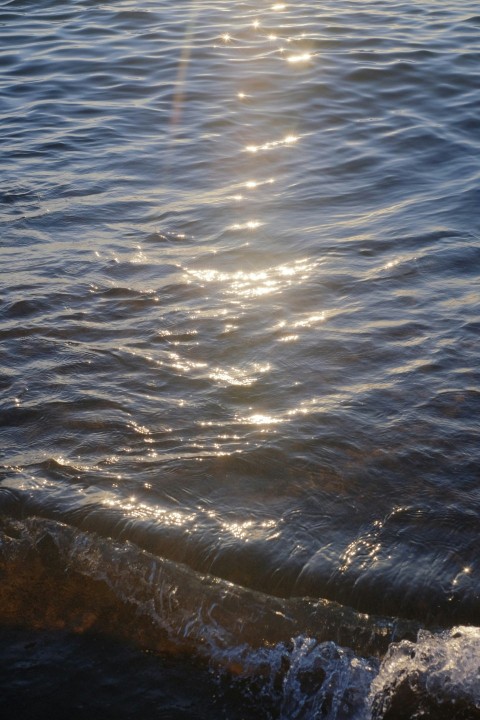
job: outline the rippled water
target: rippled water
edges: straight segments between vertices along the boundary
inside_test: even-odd
[[[1,342],[1,500],[5,521],[2,562],[7,566],[47,535],[66,566],[108,588],[168,634],[169,642],[243,677],[271,677],[250,692],[255,703],[268,696],[265,717],[400,717],[385,688],[406,678],[402,645],[391,646],[380,669],[367,659],[373,652],[381,660],[391,641],[427,643],[437,661],[466,653],[471,660],[449,685],[448,701],[463,695],[480,708],[478,668],[479,585],[480,309],[480,132],[480,16],[477,2],[361,0],[287,3],[215,0],[114,2],[3,0],[0,4]],[[167,612],[161,599],[174,594],[179,605]],[[318,681],[301,684],[306,665]],[[455,640],[454,624],[471,626]],[[13,533],[9,518],[24,520]],[[136,576],[144,562],[155,569]]]

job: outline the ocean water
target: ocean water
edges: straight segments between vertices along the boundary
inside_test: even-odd
[[[480,17],[475,0],[308,0],[295,2],[206,0],[0,0],[0,421],[1,691],[12,717],[258,718],[355,720],[480,717]]]

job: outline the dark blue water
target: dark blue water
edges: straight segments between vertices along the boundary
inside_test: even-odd
[[[257,707],[258,717],[307,718],[402,717],[390,696],[399,680],[424,671],[436,704],[465,701],[469,708],[480,708],[480,562],[480,369],[480,14],[477,2],[412,1],[266,2],[120,0],[116,3],[0,1],[0,187],[1,215],[0,378],[2,561],[13,595],[18,557],[26,561],[48,536],[62,564],[87,582],[104,583],[116,598],[132,607],[131,641],[146,648],[133,627],[140,616],[162,637],[162,651],[188,653],[239,694],[231,707]],[[47,565],[42,587],[52,605],[62,581]],[[78,625],[103,631],[92,600],[93,621]],[[51,627],[41,613],[26,624]],[[439,701],[435,683],[449,689]]]

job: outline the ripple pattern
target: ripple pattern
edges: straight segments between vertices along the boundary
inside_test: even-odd
[[[24,513],[42,515],[123,541],[239,585],[284,597],[308,596],[338,600],[360,610],[442,623],[478,621],[479,408],[480,144],[477,123],[480,89],[479,14],[475,3],[364,1],[277,3],[229,2],[45,2],[4,0],[0,3],[1,123],[1,368],[2,490],[15,492]]]

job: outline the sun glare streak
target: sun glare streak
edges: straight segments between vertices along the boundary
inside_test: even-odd
[[[325,313],[324,312],[320,313],[311,315],[306,318],[302,320],[297,321],[293,323],[293,327],[297,328],[299,327],[304,328],[308,328],[317,323],[325,321]]]
[[[247,189],[256,189],[262,186],[263,185],[271,185],[276,181],[272,178],[268,178],[270,179],[260,181],[254,180],[250,180],[245,182],[244,185]]]
[[[265,520],[260,522],[258,521],[249,520],[241,522],[221,522],[222,529],[232,535],[235,539],[247,542],[258,539],[263,539],[267,530],[270,531],[277,526],[277,522],[274,520]]]
[[[270,415],[259,413],[255,413],[247,417],[243,420],[256,425],[270,425],[282,423],[282,419]]]
[[[215,368],[210,374],[210,378],[221,385],[228,386],[251,386],[258,380],[260,375],[270,372],[271,367],[269,363],[263,364],[256,363],[246,368],[237,367],[219,368]]]
[[[158,523],[165,527],[171,526],[182,527],[189,525],[194,521],[196,517],[194,513],[163,508],[138,501],[135,496],[131,496],[123,500],[107,497],[104,502],[104,506],[115,508],[125,513],[128,517],[140,520],[145,520]]]
[[[304,62],[307,62],[311,60],[312,56],[310,53],[306,52],[294,55],[288,57],[287,60],[290,64],[296,64]]]
[[[177,75],[175,82],[175,91],[172,105],[171,126],[175,129],[180,123],[182,109],[185,92],[184,88],[191,51],[191,44],[190,40],[193,34],[196,17],[198,10],[192,7],[192,15],[186,29],[184,40],[182,44],[182,49],[178,66]]]
[[[241,224],[237,223],[231,226],[231,229],[236,230],[242,230],[244,229],[253,230],[257,228],[262,224],[258,221],[250,220],[252,221],[248,221],[245,223]]]
[[[212,268],[208,269],[187,270],[188,276],[195,279],[201,283],[217,283],[220,291],[226,294],[249,299],[258,297],[268,294],[280,292],[293,285],[297,285],[308,279],[316,264],[303,259],[290,265],[281,265],[261,270],[249,272],[238,270],[231,272],[224,272]]]
[[[293,145],[299,140],[299,137],[292,134],[289,134],[284,138],[280,140],[267,142],[261,145],[256,145],[252,144],[245,147],[246,151],[252,153],[256,153],[259,151],[267,151],[273,149],[277,147]]]

